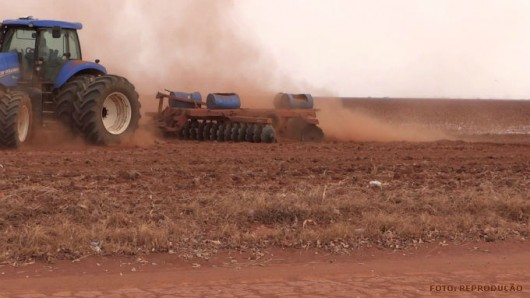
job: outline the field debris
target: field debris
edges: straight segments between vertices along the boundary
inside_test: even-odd
[[[378,189],[382,189],[383,185],[383,183],[379,181],[375,180],[369,182],[369,187]]]
[[[102,249],[103,241],[91,241],[90,245],[93,250],[97,253],[101,253]]]

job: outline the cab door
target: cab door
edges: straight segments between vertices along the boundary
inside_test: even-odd
[[[54,82],[62,68],[69,60],[81,59],[81,54],[76,31],[70,29],[50,28],[40,29],[37,46],[38,58],[41,64],[41,77],[44,82]]]

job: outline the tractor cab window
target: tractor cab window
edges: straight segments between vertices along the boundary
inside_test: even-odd
[[[53,29],[49,28],[47,29],[42,29],[40,34],[39,51],[39,57],[48,57],[59,58],[65,60],[70,60],[81,59],[81,56],[77,34],[75,30],[61,29],[60,38],[53,38]]]
[[[67,29],[60,29],[60,37],[53,36],[53,28],[47,28],[42,30],[41,28],[38,45],[38,57],[43,63],[43,71],[42,75],[44,80],[51,81],[55,80],[63,66],[68,60],[81,59],[80,49],[76,31]]]
[[[2,52],[17,52],[19,57],[19,61],[21,65],[22,76],[26,78],[31,78],[34,63],[35,55],[35,45],[37,33],[34,29],[22,28],[9,28],[5,33],[3,40],[2,46],[0,50]]]
[[[35,47],[36,31],[32,29],[14,28],[8,30],[5,35],[3,44],[2,45],[1,52],[9,52],[13,51],[22,52],[33,52]]]
[[[37,37],[37,33],[35,29],[23,28],[10,28],[6,30],[0,51],[3,53],[10,52],[14,52],[18,53],[18,58],[20,65],[23,80],[24,79],[31,79],[33,75],[33,66],[35,62],[35,41]]]

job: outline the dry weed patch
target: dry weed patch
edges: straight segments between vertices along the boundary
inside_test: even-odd
[[[176,142],[153,148],[118,148],[96,149],[89,154],[77,152],[37,152],[29,158],[25,152],[7,153],[0,174],[0,262],[25,261],[32,259],[74,259],[90,255],[132,255],[159,252],[175,253],[185,257],[206,257],[221,249],[251,250],[272,247],[321,248],[336,252],[345,252],[363,246],[401,248],[425,242],[495,241],[513,237],[519,239],[528,237],[530,230],[530,147],[526,144],[503,145],[454,142],[424,143],[346,143],[253,145],[215,144],[218,155],[212,155],[211,144]],[[382,181],[382,188],[368,187],[371,180]],[[101,170],[100,165],[111,163],[114,168]]]

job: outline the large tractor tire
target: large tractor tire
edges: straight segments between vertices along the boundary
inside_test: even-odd
[[[58,90],[55,97],[56,109],[56,114],[61,123],[70,128],[75,130],[75,123],[73,118],[74,106],[74,102],[78,96],[84,92],[89,84],[94,81],[95,77],[91,75],[80,75],[72,78]]]
[[[31,136],[33,123],[33,118],[31,101],[29,97],[25,92],[15,91],[14,92],[0,93],[0,147],[9,148],[17,148],[28,142]]]
[[[106,145],[119,143],[125,138],[132,136],[138,127],[140,116],[140,105],[137,92],[132,84],[126,79],[122,77],[110,75],[106,75],[97,78],[87,86],[85,92],[78,97],[74,102],[74,110],[73,117],[77,128],[85,137],[88,142],[97,145]]]

